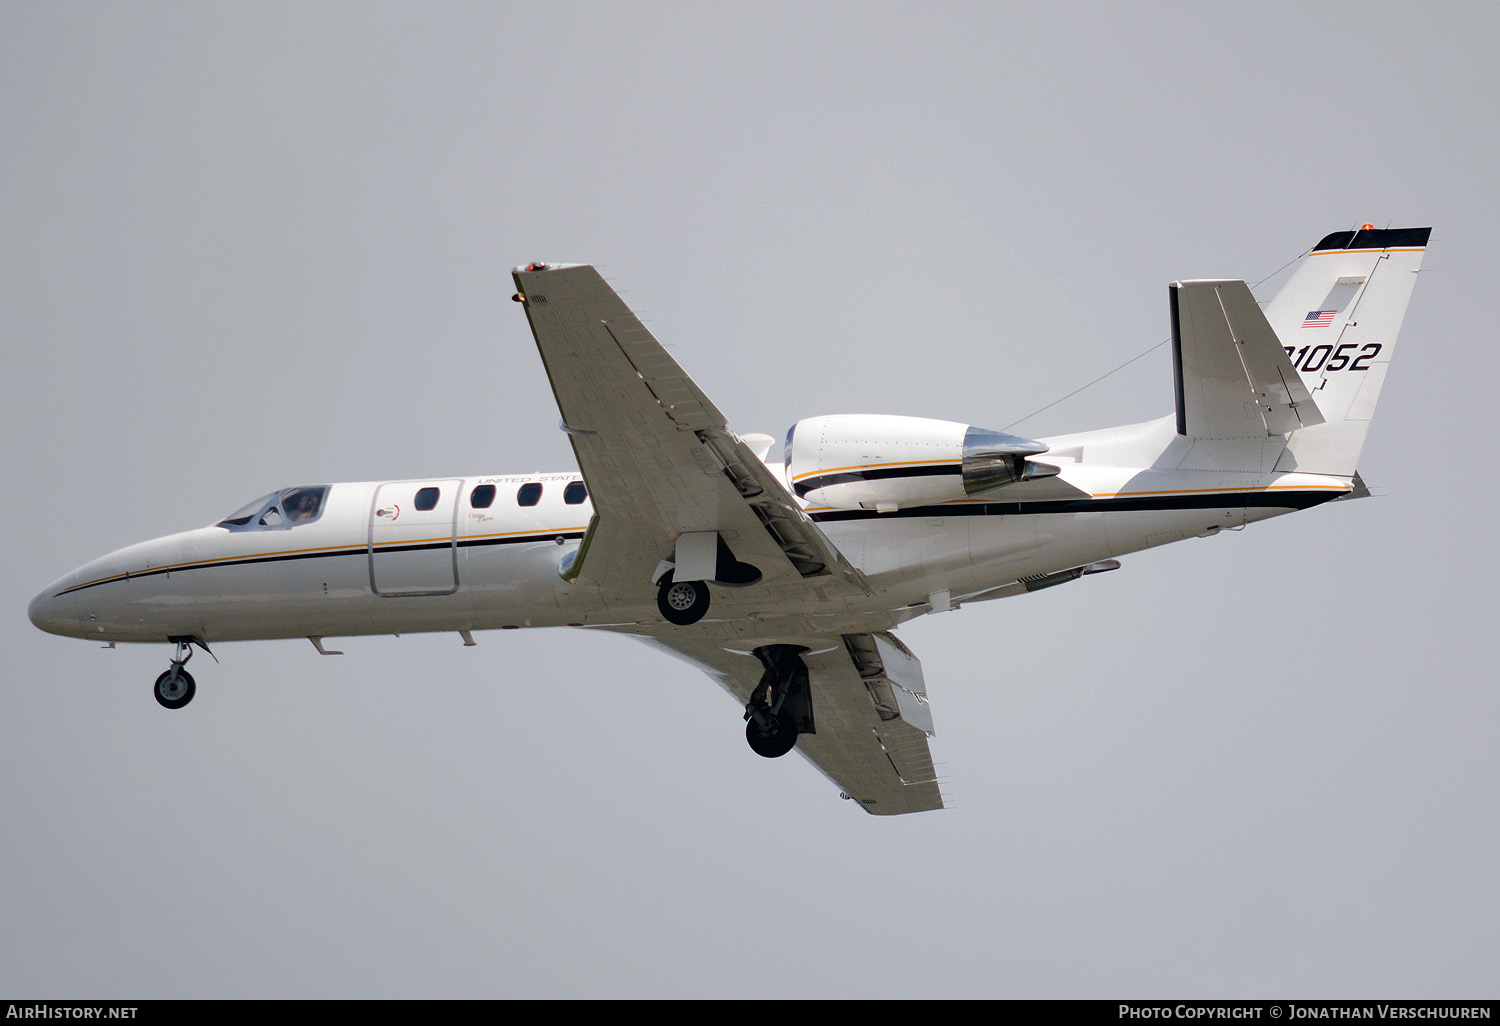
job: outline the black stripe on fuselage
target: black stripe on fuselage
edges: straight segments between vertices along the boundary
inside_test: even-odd
[[[962,469],[959,463],[933,466],[874,468],[821,475],[794,484],[794,490],[799,498],[816,489],[842,484],[876,480],[959,475]]]
[[[1302,510],[1337,498],[1345,492],[1319,490],[1289,491],[1278,492],[1214,493],[1180,495],[1132,496],[1027,502],[989,503],[970,502],[905,508],[889,512],[870,510],[838,510],[814,512],[808,515],[816,522],[842,522],[891,518],[914,518],[971,517],[1150,511],[1233,508],[1282,508]]]
[[[370,555],[371,551],[367,544],[356,547],[240,557],[132,571],[68,588],[58,593],[59,596],[117,582],[174,573],[185,573],[190,571],[242,565],[285,562],[297,560]],[[564,531],[512,537],[471,539],[458,541],[457,548],[478,548],[529,543],[552,542],[559,537],[567,540],[580,539],[584,536],[582,531]],[[451,550],[455,547],[452,538],[443,541],[405,545],[383,546],[376,551],[380,553],[408,552],[430,550]]]

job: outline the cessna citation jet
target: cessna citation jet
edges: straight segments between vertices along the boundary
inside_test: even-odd
[[[216,524],[138,544],[84,565],[50,586],[30,604],[30,620],[49,633],[101,641],[175,644],[173,659],[154,684],[157,702],[172,710],[190,703],[196,684],[184,667],[194,648],[237,640],[307,638],[322,653],[328,637],[434,631],[454,633],[560,625],[629,633],[701,667],[741,704],[749,746],[767,758],[797,750],[869,813],[884,815],[939,809],[943,803],[927,741],[935,731],[919,659],[891,632],[906,620],[972,602],[1015,596],[1116,569],[1126,554],[1366,493],[1355,467],[1431,230],[1362,228],[1323,237],[1263,311],[1241,280],[1186,280],[1169,285],[1176,411],[1147,423],[1034,440],[960,423],[900,416],[830,415],[797,422],[775,460],[769,435],[740,435],[591,266],[532,263],[512,273],[579,465],[578,472],[302,485],[267,493]]]

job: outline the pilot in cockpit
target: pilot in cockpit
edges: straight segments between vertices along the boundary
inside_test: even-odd
[[[285,513],[290,523],[295,523],[313,519],[318,513],[320,495],[315,491],[309,490],[299,490],[285,497],[284,502]]]

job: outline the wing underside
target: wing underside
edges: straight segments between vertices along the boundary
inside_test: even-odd
[[[815,766],[851,800],[873,815],[896,815],[944,808],[943,799],[927,740],[933,724],[918,660],[891,633],[875,633],[777,638],[776,646],[796,649],[805,668],[811,697],[813,730],[798,736],[795,750]],[[747,703],[764,677],[764,662],[742,643],[717,640],[705,633],[653,632],[635,635],[698,666],[742,704]]]
[[[576,585],[591,589],[603,607],[625,614],[596,625],[641,638],[698,665],[748,709],[760,708],[773,667],[798,695],[794,748],[871,814],[890,815],[943,807],[926,739],[932,729],[919,662],[889,633],[844,633],[863,620],[874,590],[807,516],[787,488],[728,426],[725,417],[591,266],[533,265],[513,273],[595,511],[595,519],[568,574]],[[640,614],[655,592],[654,574],[664,561],[700,559],[713,566],[713,534],[736,561],[753,565],[760,577],[746,586],[715,588],[709,615],[686,627]]]

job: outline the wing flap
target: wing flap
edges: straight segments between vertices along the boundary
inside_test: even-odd
[[[1178,433],[1191,438],[1240,438],[1279,435],[1325,422],[1323,416],[1243,280],[1203,280],[1171,284],[1174,366],[1176,372]]]

